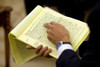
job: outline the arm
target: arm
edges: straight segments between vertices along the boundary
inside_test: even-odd
[[[100,25],[99,27],[100,15],[100,10],[99,8],[100,6],[100,2],[99,5],[98,3],[99,7],[95,7],[97,8],[95,9],[93,11],[88,19],[88,23],[91,31],[90,38],[88,44],[87,49],[82,57],[81,61],[73,50],[67,49],[63,50],[58,59],[56,63],[57,67],[100,67],[100,53],[99,55],[100,47],[99,43],[100,39],[99,41],[100,35],[99,29]],[[49,28],[48,31],[48,39],[55,44],[56,44],[60,41],[70,42],[68,31],[66,30],[60,25],[56,23],[52,25],[52,23],[48,23],[44,25],[45,27]],[[40,50],[44,49],[43,48],[39,49],[38,53],[42,51]],[[50,52],[45,53],[47,54],[47,56]],[[46,49],[43,53],[44,53],[47,51]],[[58,50],[59,52],[60,47]],[[40,54],[43,55],[42,53]],[[98,10],[95,10],[97,9],[98,9]]]
[[[57,66],[58,67],[62,67],[63,64],[63,66],[72,67],[78,67],[79,65],[80,60],[77,56],[75,52],[74,52],[72,47],[71,44],[65,44],[67,45],[61,45],[58,49],[58,55],[59,57],[56,64]],[[48,32],[47,30],[48,35],[47,36],[49,40],[53,43],[58,46],[58,43],[61,41],[65,42],[69,42],[70,43],[70,36],[67,30],[61,25],[57,23],[53,22],[49,23],[47,23],[43,25],[48,28]],[[35,49],[37,54],[40,56],[48,56],[51,51],[48,47],[44,47],[44,49],[41,44],[40,46]],[[27,48],[30,48],[28,45]]]
[[[100,35],[99,29],[100,27],[99,23],[100,19],[100,3],[99,1],[96,5],[96,6],[92,11],[89,16],[87,22],[89,26],[91,31],[89,40],[87,44],[86,43],[87,46],[86,50],[82,56],[82,57],[81,61],[77,56],[76,53],[71,50],[65,50],[61,55],[57,61],[57,67],[63,67],[63,65],[67,67],[100,67],[100,53],[99,55],[100,47],[100,43],[99,45],[100,41],[99,43],[100,39],[99,41]],[[69,63],[70,62],[72,63]]]
[[[44,25],[45,27],[49,29],[47,31],[48,35],[47,36],[50,41],[56,45],[61,41],[68,42],[70,42],[68,31],[61,25],[57,23],[53,22],[45,24]],[[48,56],[48,55],[51,51],[52,50],[47,47],[43,48],[42,45],[38,46],[36,49],[36,53],[40,56]],[[30,46],[26,46],[26,48],[31,49],[29,48],[33,48]],[[59,34],[58,35],[58,33],[59,33]]]
[[[64,66],[69,67],[79,67],[79,64],[80,60],[76,54],[73,50],[73,48],[72,48],[71,44],[63,44],[65,45],[61,45],[58,49],[58,55],[59,57],[56,64],[57,67],[66,67]],[[70,36],[68,30],[67,30],[61,25],[57,23],[53,22],[49,23],[48,23],[44,25],[44,26],[48,28],[48,32],[47,30],[48,35],[48,39],[53,43],[56,45],[59,45],[60,40],[61,41],[66,42],[70,42]]]
[[[73,50],[67,49],[65,50],[64,50],[56,62],[56,67],[79,67],[80,63],[80,59],[79,58]]]

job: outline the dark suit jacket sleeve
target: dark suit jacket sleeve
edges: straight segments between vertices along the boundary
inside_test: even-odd
[[[64,66],[69,67],[79,67],[80,60],[77,56],[75,52],[72,50],[65,50],[61,55],[57,61],[56,64],[57,67],[66,67]]]
[[[87,45],[88,45],[86,50],[82,56],[82,59],[80,60],[74,51],[70,50],[65,50],[61,55],[57,61],[56,64],[57,67],[100,67],[100,53],[99,55],[100,51],[100,3],[99,1],[96,5],[96,6],[92,11],[90,14],[90,15],[87,22],[89,26],[91,31],[90,36],[90,38]]]

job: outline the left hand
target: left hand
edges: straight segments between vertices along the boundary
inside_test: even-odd
[[[49,54],[52,50],[46,46],[46,47],[43,48],[42,44],[41,46],[40,44],[37,48],[33,48],[32,46],[27,45],[26,48],[29,49],[35,49],[35,53],[39,55],[37,56],[41,56],[48,57],[48,58],[52,56],[49,56]]]

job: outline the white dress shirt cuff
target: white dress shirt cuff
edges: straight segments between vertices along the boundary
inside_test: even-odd
[[[58,49],[57,54],[58,58],[62,53],[64,50],[68,49],[73,50],[72,46],[69,44],[63,44],[65,45],[61,45]]]

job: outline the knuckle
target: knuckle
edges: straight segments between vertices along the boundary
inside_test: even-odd
[[[47,33],[51,33],[51,32],[50,28],[48,31],[47,29]]]
[[[48,55],[46,54],[42,55],[45,57]]]
[[[48,54],[48,51],[46,51],[43,56],[45,57],[48,56],[49,52]]]
[[[37,54],[41,51],[42,47],[41,45],[39,46],[35,49],[36,54]]]
[[[44,56],[47,57],[51,51],[49,48],[46,52],[45,50]]]
[[[48,29],[47,32],[50,36],[51,35],[54,33],[54,29]]]
[[[46,47],[43,48],[43,51],[49,50],[48,49],[47,45]]]
[[[39,52],[39,50],[36,49],[35,52],[37,55]]]
[[[52,21],[51,23],[50,21],[50,24],[54,24],[56,23]]]
[[[51,36],[49,35],[46,37],[50,40],[51,40]]]
[[[39,51],[41,49],[38,47],[37,46],[36,51]]]

